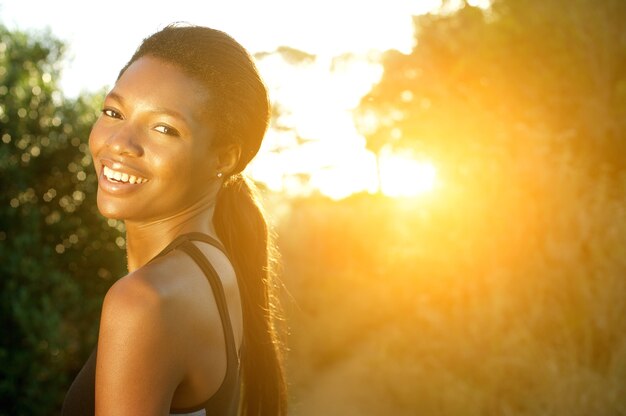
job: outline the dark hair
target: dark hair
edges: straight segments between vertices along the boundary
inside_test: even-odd
[[[236,270],[242,298],[244,330],[244,343],[242,349],[243,392],[242,409],[244,415],[281,415],[286,413],[286,392],[279,339],[274,326],[276,311],[271,255],[273,248],[265,219],[252,188],[241,172],[258,151],[267,127],[270,108],[266,89],[248,52],[237,42],[224,32],[206,27],[171,25],[145,39],[128,63],[120,72],[120,76],[134,62],[143,56],[151,56],[175,65],[206,86],[211,98],[208,109],[209,119],[215,129],[212,147],[233,143],[241,146],[241,157],[235,169],[225,181],[218,194],[213,221],[218,236],[225,246]]]

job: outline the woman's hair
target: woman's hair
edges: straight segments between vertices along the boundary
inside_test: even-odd
[[[274,326],[277,308],[271,264],[273,248],[264,216],[256,200],[254,191],[241,172],[258,151],[267,127],[270,108],[266,89],[250,56],[240,44],[224,32],[206,27],[171,25],[145,39],[128,63],[120,72],[120,76],[134,62],[143,56],[151,56],[175,65],[183,71],[206,86],[211,98],[207,104],[209,119],[214,130],[212,147],[235,143],[241,147],[241,156],[235,169],[225,181],[218,194],[213,220],[216,231],[233,261],[241,291],[244,329],[244,341],[242,349],[243,394],[242,399],[242,412],[246,415],[280,415],[286,413],[286,392],[279,339]]]

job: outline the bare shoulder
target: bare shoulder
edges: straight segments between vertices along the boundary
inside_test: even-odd
[[[140,269],[120,279],[108,290],[103,303],[101,318],[100,343],[111,344],[116,348],[125,348],[131,345],[146,352],[154,354],[154,358],[160,358],[161,362],[165,363],[169,360],[176,361],[176,354],[158,357],[163,349],[177,347],[176,343],[181,339],[183,329],[179,324],[181,311],[185,310],[180,306],[184,301],[172,288],[167,286],[163,277],[165,271],[154,267]],[[159,348],[152,347],[159,344]]]
[[[196,335],[201,328],[203,332],[213,329],[220,321],[211,289],[203,272],[186,253],[176,250],[150,263],[117,281],[106,294],[102,313],[103,325],[108,322],[117,327],[124,325],[140,325],[142,330],[152,329],[150,325],[158,326],[159,331],[164,331],[164,336],[174,337],[173,342],[190,339],[183,331]],[[223,286],[230,306],[239,309],[237,280],[234,271],[227,258],[218,249],[201,244],[200,249],[217,271]]]
[[[133,315],[137,313],[145,313],[151,310],[155,311],[163,306],[163,297],[158,289],[144,273],[138,271],[137,273],[130,274],[120,279],[114,283],[108,291],[104,299],[103,312],[111,311],[116,312],[127,312]]]
[[[118,325],[140,319],[143,323],[152,322],[158,322],[163,330],[167,329],[167,323],[169,319],[180,318],[179,313],[185,308],[176,308],[189,301],[188,297],[189,291],[184,288],[190,284],[190,280],[184,276],[190,272],[186,268],[185,259],[173,254],[149,264],[123,277],[113,284],[105,296],[102,312],[102,318],[105,322],[110,318]]]
[[[159,268],[150,268],[136,271],[118,280],[106,294],[102,310],[96,370],[96,406],[99,414],[163,414],[168,409],[175,390],[184,377],[185,365],[184,351],[180,347],[186,333],[184,328],[177,324],[177,314],[181,313],[176,296],[159,278]]]
[[[172,300],[163,286],[159,284],[159,280],[156,278],[155,269],[140,269],[116,281],[108,291],[105,297],[102,312],[103,323],[107,323],[107,319],[112,319],[114,324],[122,324],[127,321],[130,323],[137,319],[144,321],[151,316],[154,318],[161,318],[165,317],[169,304]]]
[[[210,395],[220,385],[225,369],[225,349],[222,322],[210,284],[201,269],[186,253],[175,250],[117,281],[110,289],[105,297],[101,320],[96,377],[96,401],[99,408],[111,406],[119,410],[113,403],[139,403],[138,398],[143,398],[155,406],[153,414],[158,414],[171,403],[184,407]],[[242,334],[242,317],[236,277],[228,260],[223,254],[206,245],[199,245],[204,254],[216,270],[223,284],[236,340],[240,341]]]

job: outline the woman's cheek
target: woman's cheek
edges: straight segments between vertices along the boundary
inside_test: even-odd
[[[88,144],[91,155],[94,157],[98,154],[101,149],[103,145],[104,141],[103,137],[104,137],[103,130],[101,126],[100,119],[98,119],[93,126],[89,136]]]

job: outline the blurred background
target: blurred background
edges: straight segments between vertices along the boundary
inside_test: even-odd
[[[86,142],[105,92],[142,38],[175,20],[207,25],[229,32],[253,53],[271,92],[274,114],[264,145],[247,173],[258,183],[278,244],[291,415],[626,415],[626,25],[626,3],[622,0],[348,1],[201,2],[84,2],[0,1],[0,415],[57,415],[67,387],[95,344],[102,296],[115,279],[125,274],[124,223],[99,217],[95,204],[96,181]]]

